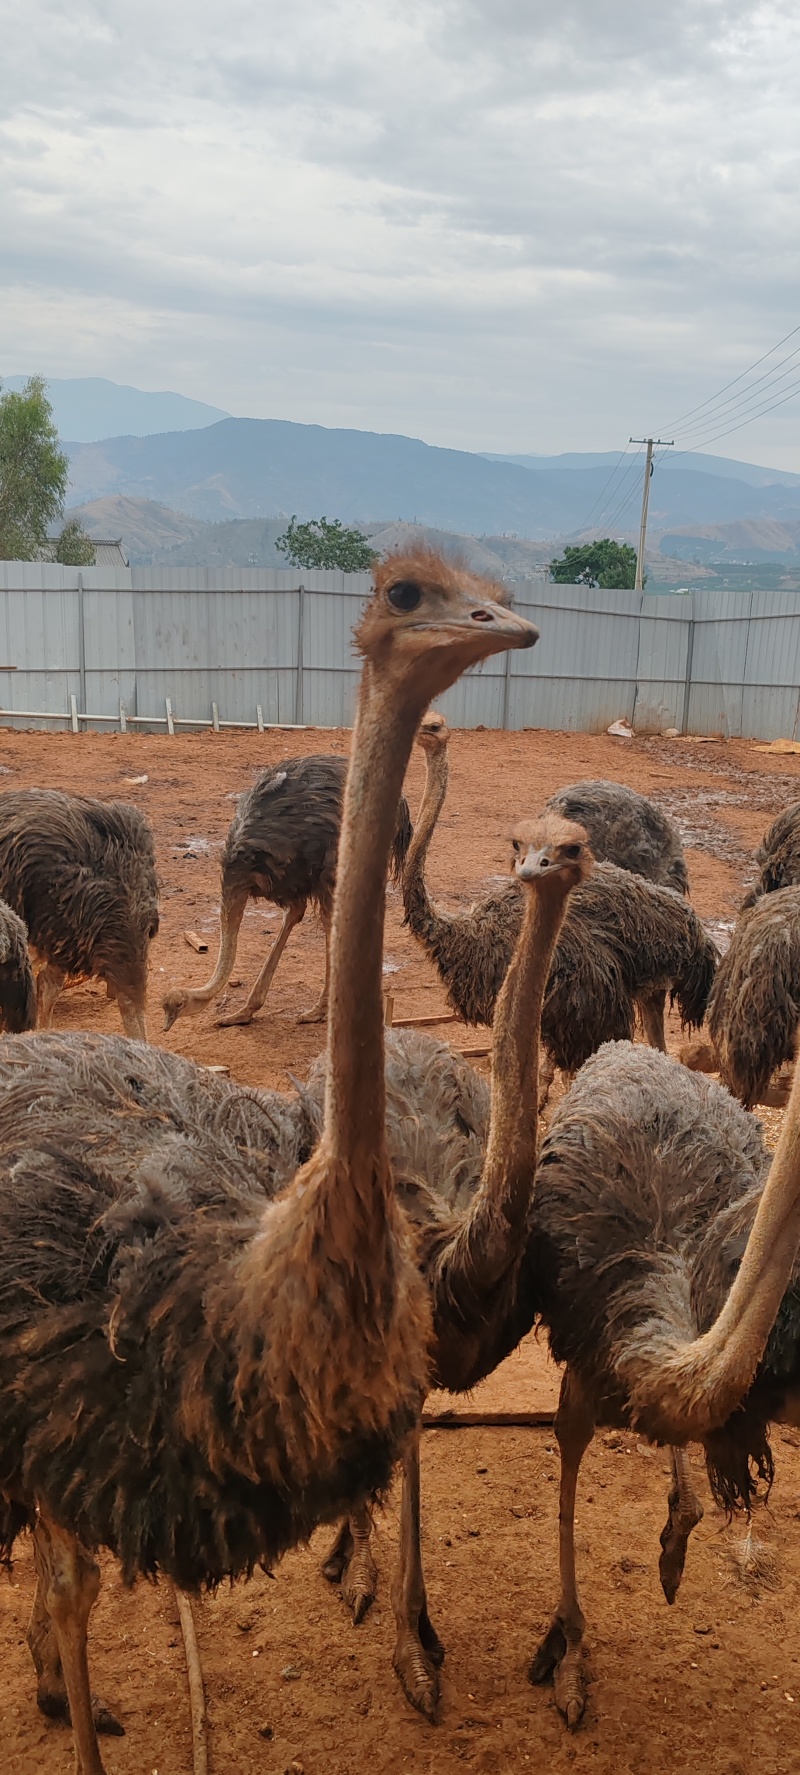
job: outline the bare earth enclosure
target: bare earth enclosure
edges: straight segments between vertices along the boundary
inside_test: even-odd
[[[447,1648],[440,1723],[432,1728],[410,1710],[390,1669],[393,1638],[389,1585],[397,1534],[397,1496],[378,1519],[379,1598],[357,1631],[318,1570],[328,1531],[276,1570],[195,1605],[209,1704],[212,1775],[359,1775],[408,1769],[429,1775],[535,1769],[617,1775],[672,1770],[694,1775],[785,1775],[800,1768],[800,1432],[775,1430],[776,1485],[751,1532],[771,1550],[755,1571],[742,1523],[727,1524],[710,1499],[697,1450],[692,1456],[706,1517],[692,1538],[683,1585],[672,1610],[664,1602],[657,1575],[658,1535],[665,1519],[668,1457],[627,1435],[599,1436],[584,1463],[578,1504],[577,1541],[592,1679],[585,1724],[570,1737],[547,1690],[528,1686],[526,1666],[557,1597],[557,1458],[552,1430],[508,1427],[427,1431],[423,1451],[424,1547],[431,1612]],[[210,974],[215,950],[220,851],[236,795],[262,766],[298,752],[348,751],[349,733],[308,730],[173,738],[0,732],[0,787],[49,786],[135,801],[154,825],[162,888],[162,929],[152,948],[149,1018],[150,1037],[246,1082],[286,1087],[321,1048],[323,1030],[294,1020],[318,996],[323,964],[323,938],[311,915],[293,934],[265,1009],[250,1028],[215,1028],[213,1005],[161,1036],[160,996],[168,984],[199,984]],[[452,736],[450,792],[428,867],[432,891],[448,905],[472,898],[508,866],[504,834],[513,816],[535,810],[557,786],[585,777],[615,777],[654,797],[682,825],[696,908],[721,937],[734,919],[754,847],[778,808],[800,797],[800,761],[743,742],[635,741],[534,731],[515,734],[476,731]],[[187,1775],[191,1768],[190,1723],[181,1637],[170,1590],[142,1585],[126,1594],[109,1560],[90,1632],[93,1687],[121,1714],[128,1736],[104,1742],[109,1775]],[[66,1775],[73,1765],[70,1733],[37,1714],[32,1667],[24,1638],[33,1589],[30,1550],[21,1543],[11,1575],[0,1577],[0,1742],[6,1775]],[[404,930],[397,891],[389,896],[385,967],[396,1018],[444,1011],[444,994],[431,966]],[[533,1338],[475,1393],[473,1406],[554,1406],[558,1375]],[[242,1001],[280,921],[276,909],[250,903],[225,1009]],[[69,989],[56,1007],[56,1028],[119,1030],[118,1012],[95,983]],[[446,1023],[440,1032],[462,1047],[484,1044],[485,1033]],[[422,790],[422,759],[414,755],[407,785],[413,809]],[[210,943],[208,955],[194,953],[181,935],[188,927]],[[773,1141],[781,1114],[761,1111]]]

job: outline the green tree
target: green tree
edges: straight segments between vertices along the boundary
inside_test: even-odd
[[[346,572],[368,571],[377,557],[366,538],[358,529],[345,527],[339,520],[328,521],[326,517],[298,524],[293,514],[287,529],[276,541],[276,547],[285,554],[291,565],[307,569],[336,569]]]
[[[84,529],[80,519],[72,518],[65,522],[54,546],[53,559],[62,564],[72,566],[85,566],[94,565],[96,561],[96,551],[93,541]]]
[[[63,513],[69,466],[68,457],[61,448],[43,378],[36,376],[29,379],[23,391],[0,393],[0,559],[36,559],[46,550],[48,526]]]
[[[637,554],[631,545],[617,543],[608,537],[585,544],[565,547],[562,558],[550,561],[549,569],[552,580],[558,583],[586,584],[608,589],[633,589],[635,585]]]

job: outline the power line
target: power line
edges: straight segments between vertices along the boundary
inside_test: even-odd
[[[630,447],[630,441],[620,453],[611,471],[598,496],[583,522],[578,527],[579,532],[588,528],[599,506],[601,518],[610,500],[605,504],[601,504],[605,497],[607,491],[614,479],[624,458]]]
[[[708,436],[690,439],[685,445],[684,453],[700,449],[749,425],[752,421],[773,411],[794,398],[800,388],[800,378],[780,399],[759,407],[742,418],[738,422]]]
[[[677,430],[678,426],[688,419],[714,405],[724,393],[742,381],[793,337],[800,333],[800,323],[744,371],[724,385],[716,393],[694,408],[679,416],[662,428]]]

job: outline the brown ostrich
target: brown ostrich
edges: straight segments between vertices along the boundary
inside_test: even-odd
[[[26,928],[22,921],[4,901],[0,900],[0,1025],[6,1033],[21,1033],[35,1028],[37,1019],[36,992],[29,954]]]
[[[572,899],[556,948],[542,1017],[542,1042],[551,1065],[572,1075],[605,1039],[632,1039],[637,1005],[648,1042],[664,1049],[663,1007],[666,990],[677,1001],[684,1026],[701,1025],[717,961],[716,949],[684,896],[608,863],[599,865]],[[421,725],[418,741],[426,755],[426,785],[419,817],[403,871],[403,898],[407,922],[437,967],[452,1008],[465,1022],[491,1024],[497,995],[519,931],[522,893],[515,879],[500,883],[467,911],[444,913],[429,898],[424,872],[428,850],[447,790],[449,733],[441,715],[430,713]]]
[[[283,951],[293,928],[303,919],[309,903],[318,907],[325,935],[326,958],[324,987],[316,1004],[297,1019],[301,1024],[323,1021],[327,1011],[330,971],[330,929],[347,760],[324,754],[287,759],[261,773],[255,784],[239,798],[237,811],[226,838],[221,867],[220,943],[214,974],[202,988],[173,988],[164,996],[164,1030],[169,1030],[182,1012],[196,1012],[221,993],[233,970],[240,927],[248,899],[265,899],[284,909],[283,923],[263,966],[241,1009],[217,1020],[220,1026],[247,1024],[264,1004]],[[392,875],[398,880],[411,832],[407,801],[400,796],[391,860]]]
[[[606,780],[586,780],[558,789],[546,805],[566,818],[582,824],[586,830],[593,855],[598,862],[605,861],[688,896],[689,878],[679,831],[673,820],[656,807],[653,802],[626,785]]]
[[[50,1025],[55,1001],[67,977],[98,977],[105,982],[109,997],[117,1000],[126,1034],[146,1041],[145,1007],[149,945],[158,928],[158,892],[152,831],[144,816],[135,807],[47,790],[14,790],[0,795],[0,894],[25,923],[34,960],[40,962],[36,985],[39,1027]]]
[[[585,1625],[576,1585],[574,1534],[575,1493],[580,1463],[597,1426],[633,1427],[653,1441],[673,1443],[674,1480],[661,1544],[660,1575],[667,1601],[673,1602],[681,1579],[689,1534],[702,1513],[693,1492],[684,1450],[689,1439],[703,1442],[713,1494],[729,1510],[750,1505],[758,1479],[772,1480],[769,1420],[796,1419],[800,1382],[800,1266],[793,1264],[799,1224],[773,1212],[775,1197],[800,1196],[800,1095],[796,1090],[771,1168],[759,1125],[717,1084],[688,1073],[680,1064],[646,1048],[609,1043],[586,1064],[555,1115],[541,1149],[524,1283],[542,1313],[555,1359],[567,1364],[556,1422],[561,1457],[560,1540],[561,1594],[549,1627],[531,1665],[532,1682],[554,1677],[557,1704],[571,1727],[583,1714],[582,1640]]]
[[[514,832],[515,876],[522,886],[523,908],[518,941],[498,999],[492,1062],[491,1108],[487,1126],[485,1089],[463,1074],[463,1062],[442,1045],[408,1033],[387,1062],[387,1087],[394,1111],[390,1126],[401,1199],[419,1229],[421,1269],[431,1294],[434,1315],[433,1380],[454,1393],[471,1389],[507,1355],[533,1323],[535,1304],[519,1286],[536,1152],[539,1026],[550,961],[570,895],[587,876],[592,862],[583,828],[548,811],[539,821],[519,825]],[[421,1557],[419,1424],[404,1455],[400,1561],[393,1592],[397,1631],[394,1665],[409,1701],[429,1718],[435,1718],[444,1650],[429,1617]],[[371,1519],[365,1504],[341,1527],[322,1570],[331,1581],[339,1581],[356,1621],[362,1619],[375,1594],[376,1573],[369,1546]],[[310,1082],[319,1095],[321,1072],[316,1069]]]
[[[712,1043],[707,1053],[690,1055],[692,1070],[718,1070],[723,1082],[747,1109],[768,1098],[771,1077],[781,1065],[794,1061],[800,1012],[800,886],[783,888],[763,894],[739,918],[727,952],[721,961],[709,1002],[707,1021]]]
[[[207,1134],[183,1155],[208,1179],[208,1207],[198,1214],[193,1189],[176,1190],[162,1168],[136,1165],[136,1110],[118,1114],[118,1138],[132,1153],[128,1183],[122,1184],[95,1134],[94,1069],[77,1069],[72,1104],[39,1133],[24,1108],[47,1098],[53,1038],[15,1037],[33,1053],[12,1126],[0,1149],[0,1493],[5,1501],[0,1544],[7,1557],[22,1526],[33,1529],[41,1609],[50,1617],[72,1721],[79,1775],[102,1775],[88,1676],[86,1629],[100,1579],[94,1552],[105,1545],[120,1559],[125,1580],[161,1571],[187,1590],[211,1585],[272,1561],[322,1521],[386,1484],[397,1448],[418,1416],[429,1368],[430,1304],[393,1191],[384,1127],[382,964],[385,883],[402,778],[418,720],[429,699],[471,665],[508,647],[532,645],[538,631],[488,598],[489,584],[426,553],[382,563],[357,635],[365,660],[344,809],[339,880],[333,923],[328,1077],[323,1135],[316,1152],[277,1199],[259,1212],[226,1143],[221,1155]]]
[[[776,818],[765,834],[756,854],[759,871],[756,881],[743,900],[742,910],[752,907],[761,896],[785,888],[800,885],[800,802],[784,809]]]

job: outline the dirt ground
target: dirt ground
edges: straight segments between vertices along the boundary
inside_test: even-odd
[[[424,1544],[431,1611],[447,1647],[440,1723],[433,1728],[409,1710],[391,1670],[392,1628],[389,1583],[398,1527],[395,1497],[377,1526],[380,1597],[357,1631],[318,1571],[328,1532],[267,1576],[202,1602],[197,1614],[209,1705],[212,1775],[351,1775],[407,1769],[425,1775],[539,1769],[618,1775],[673,1769],[693,1775],[783,1775],[800,1767],[800,1433],[776,1431],[777,1482],[752,1531],[772,1548],[774,1577],[756,1588],[741,1575],[742,1524],[728,1526],[710,1501],[698,1454],[694,1465],[706,1509],[674,1609],[664,1603],[657,1577],[658,1534],[665,1518],[666,1458],[631,1436],[598,1438],[585,1460],[578,1509],[578,1548],[592,1677],[586,1722],[568,1736],[548,1690],[529,1687],[525,1669],[556,1598],[558,1461],[549,1428],[429,1430],[424,1437]],[[292,753],[348,749],[348,733],[308,731],[168,737],[0,733],[0,786],[54,786],[135,801],[154,823],[162,884],[162,924],[151,955],[150,1038],[250,1082],[286,1087],[289,1072],[301,1075],[322,1044],[322,1031],[294,1021],[318,994],[323,960],[322,935],[311,917],[293,934],[267,1007],[251,1028],[216,1029],[213,1007],[160,1035],[159,997],[169,983],[200,984],[214,965],[220,847],[233,810],[232,798],[262,765]],[[682,825],[696,906],[723,942],[732,924],[755,845],[778,807],[800,796],[800,758],[777,756],[751,744],[640,740],[533,732],[454,734],[449,799],[431,854],[430,881],[444,904],[470,899],[507,866],[504,833],[515,814],[534,810],[559,785],[587,776],[618,778],[655,797]],[[94,1686],[123,1717],[127,1736],[103,1742],[108,1775],[186,1775],[192,1764],[182,1641],[170,1589],[143,1586],[125,1594],[109,1561],[90,1644]],[[70,1735],[38,1715],[24,1634],[32,1593],[30,1549],[22,1545],[10,1578],[0,1578],[0,1767],[10,1775],[65,1775],[72,1766]],[[390,890],[385,966],[396,1018],[444,1010],[444,993],[430,965],[402,928],[398,895]],[[558,1379],[542,1348],[532,1340],[478,1391],[474,1403],[546,1407],[555,1403]],[[280,917],[263,903],[247,910],[229,1007],[245,996]],[[118,1029],[118,1015],[97,984],[69,989],[56,1008],[56,1027]],[[422,762],[414,756],[407,781],[413,808],[422,789]],[[187,927],[209,940],[209,955],[194,954],[181,935]],[[466,1047],[483,1034],[448,1025],[441,1032]],[[773,1139],[781,1117],[766,1110],[764,1120]]]

